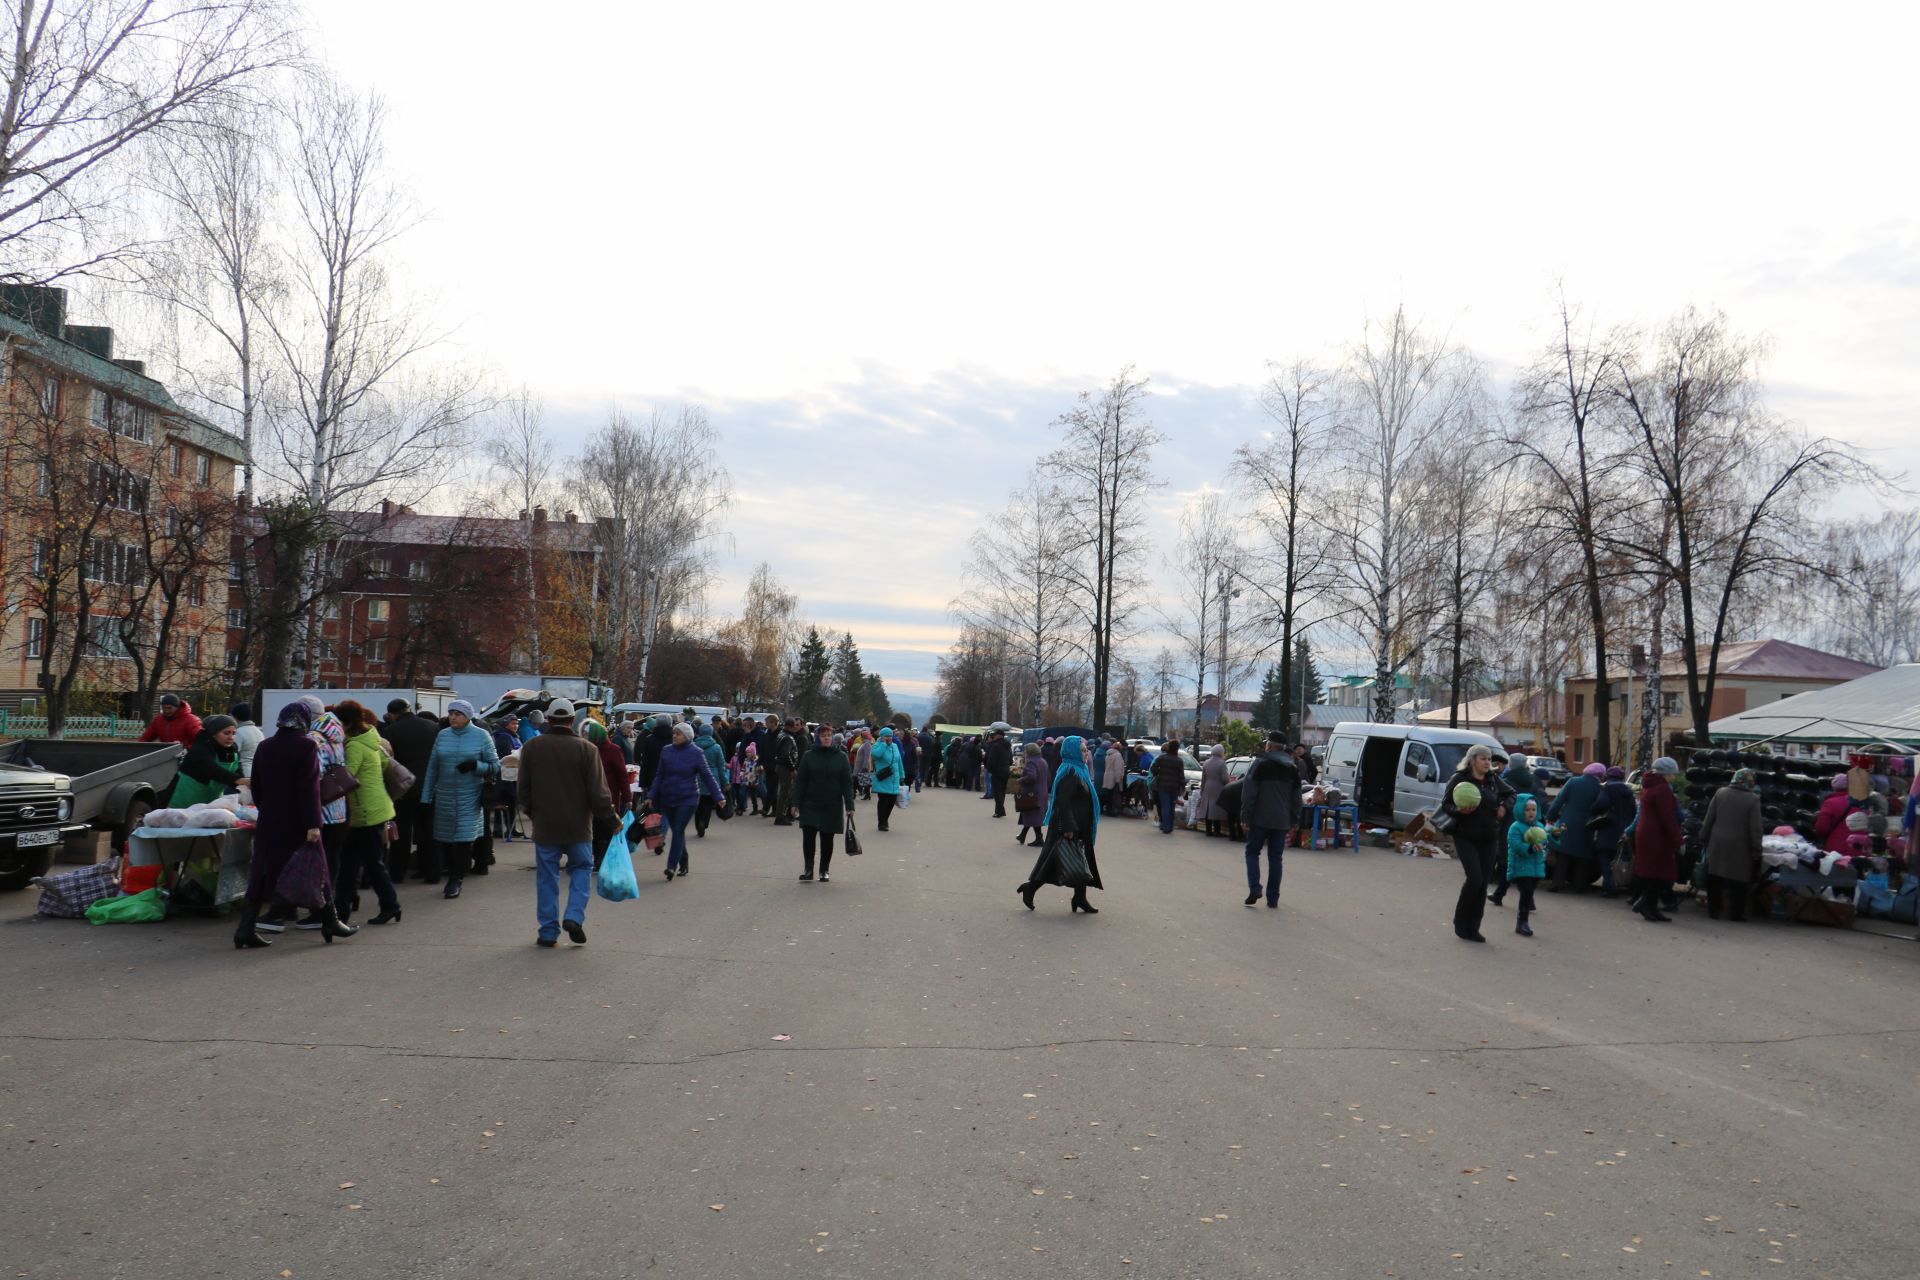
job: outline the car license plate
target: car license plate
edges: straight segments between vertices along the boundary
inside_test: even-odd
[[[62,839],[62,833],[58,830],[20,832],[16,838],[16,846],[22,848],[52,845],[60,843]]]

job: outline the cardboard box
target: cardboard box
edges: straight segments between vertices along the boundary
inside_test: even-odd
[[[1795,922],[1849,929],[1854,927],[1856,912],[1854,904],[1847,902],[1836,902],[1808,894],[1790,894],[1785,900],[1787,918]]]

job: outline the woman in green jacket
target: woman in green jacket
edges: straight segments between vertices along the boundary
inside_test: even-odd
[[[334,713],[345,729],[345,765],[360,785],[347,795],[349,829],[341,873],[335,884],[336,904],[341,920],[348,919],[357,898],[357,889],[363,872],[377,895],[382,910],[367,923],[378,925],[400,922],[402,911],[386,863],[387,833],[397,811],[384,783],[388,746],[377,730],[377,718],[351,699],[335,705]]]
[[[819,882],[829,882],[828,869],[833,850],[834,837],[846,830],[846,821],[852,817],[856,805],[852,764],[845,753],[833,745],[833,726],[824,723],[819,727],[816,746],[801,757],[794,787],[794,800],[798,809],[803,838],[804,869],[798,880],[803,882],[814,881],[816,839],[819,844]]]
[[[238,723],[228,716],[214,715],[206,718],[181,763],[169,799],[170,807],[182,809],[209,802],[235,790],[242,777],[236,740]]]

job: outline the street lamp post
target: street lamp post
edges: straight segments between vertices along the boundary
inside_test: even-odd
[[[1219,666],[1219,703],[1217,715],[1217,725],[1222,742],[1226,740],[1225,728],[1229,693],[1227,651],[1231,599],[1240,595],[1239,589],[1232,587],[1233,569],[1223,566],[1218,573],[1217,587],[1220,599]]]

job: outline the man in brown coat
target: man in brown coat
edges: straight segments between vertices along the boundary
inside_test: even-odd
[[[593,867],[592,834],[595,817],[607,824],[617,825],[597,748],[574,732],[575,710],[571,702],[561,698],[549,704],[544,731],[520,748],[518,803],[530,821],[537,860],[538,946],[555,947],[562,927],[576,945],[585,945],[584,914],[591,890]],[[563,922],[558,906],[559,876],[563,860],[569,875],[568,905]]]

